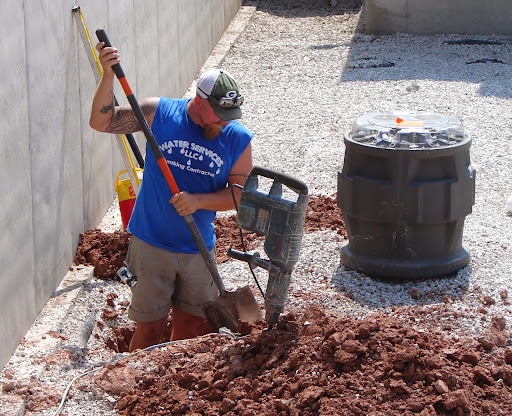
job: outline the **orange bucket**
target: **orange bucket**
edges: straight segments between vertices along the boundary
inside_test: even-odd
[[[125,230],[127,226],[131,216],[136,199],[136,195],[132,184],[130,178],[120,180],[122,173],[127,174],[127,170],[123,170],[118,173],[116,178],[115,191],[117,192],[123,228]],[[136,168],[137,178],[139,185],[141,181],[140,177],[143,170],[139,168]]]

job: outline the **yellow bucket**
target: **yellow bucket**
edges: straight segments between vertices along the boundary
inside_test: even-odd
[[[118,198],[123,228],[126,229],[132,213],[136,198],[136,195],[132,184],[130,178],[119,180],[122,174],[127,174],[127,170],[123,170],[118,173],[116,179],[115,188]],[[141,180],[140,178],[143,170],[139,168],[136,168],[137,178],[138,184],[140,184]]]

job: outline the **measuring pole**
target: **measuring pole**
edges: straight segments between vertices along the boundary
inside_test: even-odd
[[[132,134],[122,135],[115,134],[115,137],[127,172],[136,195],[137,195],[140,183],[140,180],[137,174],[137,170],[133,162],[127,143],[128,141],[141,169],[144,167],[144,161]],[[87,56],[91,65],[97,84],[99,83],[103,73],[102,68],[97,57],[96,52],[87,28],[80,6],[76,5],[72,10],[73,15],[74,17],[86,51]],[[119,105],[115,96],[114,96],[115,105]]]

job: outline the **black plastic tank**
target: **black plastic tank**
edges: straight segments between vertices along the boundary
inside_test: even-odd
[[[456,118],[447,115],[418,111],[390,111],[382,113],[370,113],[362,116],[353,123],[352,130],[344,136],[345,153],[342,171],[338,173],[338,205],[342,211],[348,235],[348,243],[341,247],[340,262],[347,267],[371,276],[408,279],[437,277],[451,274],[468,265],[471,255],[461,246],[465,217],[471,213],[475,200],[475,171],[470,162],[470,139],[464,131],[463,123]]]

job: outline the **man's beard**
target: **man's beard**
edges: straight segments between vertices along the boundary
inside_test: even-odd
[[[222,124],[218,123],[213,123],[206,125],[203,129],[203,134],[205,138],[211,140],[216,138],[221,132],[224,126]]]

